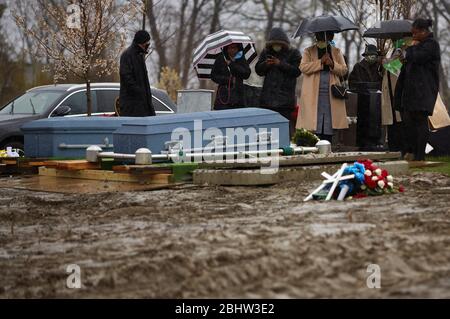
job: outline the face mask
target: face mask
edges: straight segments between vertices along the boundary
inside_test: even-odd
[[[243,53],[244,52],[241,51],[237,52],[234,58],[236,60],[241,59],[243,57]]]
[[[366,56],[365,58],[367,62],[371,63],[369,64],[375,64],[373,63],[377,62],[378,57],[376,56]]]
[[[282,46],[280,45],[273,45],[272,48],[275,52],[280,52],[282,50]]]
[[[332,41],[329,41],[329,44],[334,47],[336,46],[336,44],[334,40],[330,40]]]
[[[412,45],[413,39],[410,37],[406,38],[403,39],[405,45],[409,47],[410,46]]]
[[[318,41],[317,44],[316,44],[319,49],[323,49],[327,47],[327,42],[325,41]]]

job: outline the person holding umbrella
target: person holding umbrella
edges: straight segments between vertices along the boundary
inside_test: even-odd
[[[251,70],[244,54],[243,44],[232,43],[222,49],[222,54],[217,55],[211,73],[211,80],[218,84],[217,92],[214,107],[215,110],[221,110],[245,107],[245,89],[243,81],[249,78],[251,74]]]
[[[295,37],[299,37],[308,34],[315,34],[316,40],[316,44],[306,49],[303,54],[302,62],[300,68],[304,76],[302,88],[300,107],[300,115],[297,120],[297,128],[304,129],[317,133],[321,139],[325,139],[331,141],[335,129],[347,129],[349,126],[347,116],[345,101],[345,94],[332,94],[332,88],[337,89],[342,80],[348,73],[348,68],[343,55],[339,49],[331,45],[335,33],[351,30],[358,30],[359,27],[343,16],[333,16],[323,15],[316,17],[303,20],[296,32]]]
[[[301,74],[299,67],[301,59],[300,52],[296,49],[291,47],[289,38],[281,28],[273,28],[270,33],[265,49],[263,50],[255,67],[256,72],[259,76],[264,77],[264,82],[260,102],[260,107],[272,110],[280,114],[290,121],[290,135],[294,134],[295,124],[292,119],[292,114],[294,111],[297,103],[296,94],[296,89],[297,79]]]
[[[349,128],[346,111],[345,100],[337,98],[331,93],[331,86],[340,83],[340,78],[344,77],[348,71],[343,55],[340,50],[330,44],[334,37],[334,32],[319,32],[315,34],[316,40],[316,44],[308,48],[304,51],[300,68],[304,76],[301,95],[300,110],[300,115],[297,121],[297,128],[302,128],[314,132],[320,139],[331,141],[335,129],[344,129]]]
[[[398,58],[403,55],[403,52],[411,45],[412,39],[411,29],[413,21],[402,19],[378,21],[374,26],[366,31],[363,36],[369,38],[382,39],[386,40],[390,39],[392,43],[392,48],[387,53],[385,58],[382,62],[384,67],[382,85],[381,114],[381,121],[382,125],[387,127],[387,134],[389,150],[395,152],[401,150],[403,142],[402,123],[400,112],[394,109],[394,95],[401,64]]]
[[[406,53],[403,60],[404,64],[401,71],[397,84],[395,92],[395,108],[402,112],[402,118],[404,122],[404,145],[402,152],[405,158],[420,161],[425,160],[425,149],[430,134],[428,121],[428,117],[433,115],[434,109],[439,91],[439,67],[441,59],[441,55],[439,43],[434,39],[433,34],[430,29],[433,24],[432,20],[420,19],[416,19],[413,24],[411,31],[413,35],[413,45],[406,49]]]

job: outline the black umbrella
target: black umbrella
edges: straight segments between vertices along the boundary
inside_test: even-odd
[[[306,19],[302,21],[295,34],[294,38],[303,36],[308,34],[322,32],[333,32],[337,33],[349,30],[359,30],[359,27],[352,22],[348,19],[342,16],[326,16],[322,16]]]
[[[409,20],[389,20],[383,21],[377,23],[374,27],[370,28],[364,33],[363,37],[381,39],[393,39],[395,40],[400,39],[406,36],[412,36],[411,30],[413,21]]]

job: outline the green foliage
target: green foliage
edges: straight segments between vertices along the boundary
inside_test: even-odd
[[[292,141],[298,145],[298,146],[302,146],[311,147],[315,146],[320,139],[314,134],[304,129],[297,129]]]

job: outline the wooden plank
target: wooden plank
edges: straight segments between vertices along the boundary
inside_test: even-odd
[[[57,160],[49,160],[44,162],[44,166],[49,167],[56,167],[57,165]]]
[[[143,174],[172,174],[172,169],[169,167],[154,166],[148,165],[119,165],[117,166],[113,166],[113,171],[118,172],[138,173]]]
[[[73,170],[82,170],[97,169],[101,168],[99,163],[92,163],[85,160],[68,160],[66,161],[56,161],[56,168],[58,169]]]
[[[34,162],[29,162],[29,165],[33,167],[45,166],[45,163],[47,162],[43,161],[32,161]]]
[[[78,179],[95,180],[107,181],[128,182],[134,182],[152,184],[167,184],[172,182],[172,175],[170,174],[139,175],[135,175],[124,173],[117,173],[112,171],[96,170],[83,170],[79,171],[61,170],[53,168],[41,167],[39,169],[39,176],[46,176]]]
[[[18,161],[13,159],[3,159],[2,162],[2,164],[9,165],[17,165],[18,163]]]

